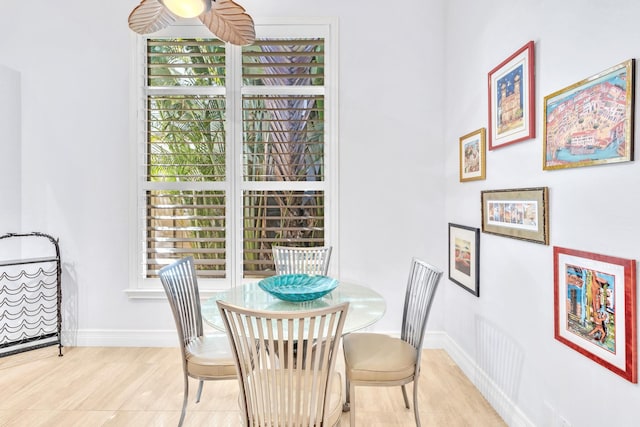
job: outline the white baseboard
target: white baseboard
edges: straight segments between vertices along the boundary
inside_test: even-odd
[[[163,330],[117,330],[95,329],[85,329],[77,331],[62,331],[61,337],[63,345],[68,346],[91,347],[174,347],[178,345],[178,337],[175,329]],[[205,325],[204,329],[205,335],[223,335],[222,333]]]
[[[444,332],[438,332],[428,331],[424,343],[424,348],[437,349],[444,349],[467,377],[481,392],[490,404],[510,427],[536,427],[507,395],[498,387],[463,349]],[[62,332],[62,343],[67,346],[102,347],[170,347],[177,346],[177,336],[175,330],[82,330],[75,332]]]
[[[94,329],[90,330],[82,330],[74,332],[62,332],[62,343],[66,346],[91,347],[170,347],[177,346],[178,342],[177,334],[175,330],[107,330]]]

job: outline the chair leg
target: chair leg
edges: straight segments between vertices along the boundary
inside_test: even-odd
[[[354,390],[355,388],[353,384],[351,383],[349,387],[349,391],[351,399],[350,401],[350,425],[351,427],[355,427],[355,398],[354,400],[355,395]],[[352,404],[353,406],[352,408],[351,406]]]
[[[189,387],[188,377],[185,373],[184,378],[184,391],[183,402],[180,420],[179,419],[178,427],[182,427],[185,417],[186,413],[186,409],[188,401]]]
[[[417,380],[414,380],[413,385],[413,401],[416,426],[419,427],[421,426],[420,418],[418,408],[418,391]]]
[[[199,403],[201,396],[202,391],[204,382],[203,380],[199,380],[199,383],[196,398],[196,403]]]
[[[344,402],[342,411],[345,412],[349,412],[350,408],[350,383],[349,379],[348,379],[345,374],[345,404]]]
[[[409,403],[407,394],[405,385],[402,385],[401,387],[404,400],[405,404],[405,407],[408,409],[410,409],[410,405]]]

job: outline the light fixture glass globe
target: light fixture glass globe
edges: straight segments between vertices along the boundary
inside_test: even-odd
[[[159,0],[167,9],[177,16],[185,18],[194,18],[211,9],[211,0]]]

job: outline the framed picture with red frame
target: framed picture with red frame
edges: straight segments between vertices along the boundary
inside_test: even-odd
[[[489,151],[498,148],[535,137],[535,93],[534,42],[530,41],[519,49],[488,73],[489,125]]]
[[[559,247],[554,247],[554,274],[555,338],[569,347],[633,383],[637,383],[637,342],[636,319],[636,260],[626,259]]]

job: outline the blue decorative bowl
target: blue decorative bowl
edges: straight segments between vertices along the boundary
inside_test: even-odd
[[[293,274],[279,275],[269,277],[259,281],[258,284],[260,288],[279,299],[292,302],[299,302],[315,300],[327,294],[337,287],[338,283],[336,279],[321,275]]]

